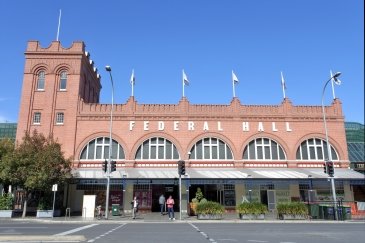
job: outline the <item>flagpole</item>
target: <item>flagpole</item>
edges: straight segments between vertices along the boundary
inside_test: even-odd
[[[233,94],[233,98],[235,98],[236,97],[235,92],[235,81],[233,77],[234,73],[233,75],[233,69],[232,71],[232,82]]]
[[[59,14],[58,27],[57,31],[57,35],[56,39],[58,42],[59,38],[60,24],[61,22],[61,10],[60,8]]]
[[[184,90],[185,85],[184,76],[184,70],[182,70],[182,84],[183,86],[182,89],[183,87],[182,92],[183,90],[182,95],[184,97],[185,97]]]
[[[285,83],[282,71],[281,74],[281,79],[283,95],[284,99],[286,98],[285,89]]]
[[[132,76],[130,81],[132,86],[131,95],[133,98],[134,94],[134,80],[135,82],[134,77],[134,68],[132,71]]]
[[[332,90],[333,98],[334,99],[336,99],[334,87],[334,82],[333,84],[334,80],[333,78],[331,81]],[[330,77],[333,77],[332,72],[332,70],[330,70]]]

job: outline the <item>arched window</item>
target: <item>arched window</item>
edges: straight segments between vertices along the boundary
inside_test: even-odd
[[[67,72],[63,71],[62,73],[61,71],[60,78],[60,84],[59,89],[62,90],[66,90],[67,84]]]
[[[217,138],[216,138],[208,137],[210,138],[205,138],[197,142],[192,148],[190,152],[190,159],[201,160],[231,160],[233,159],[232,152],[229,146],[223,141]]]
[[[327,145],[326,141],[318,138],[312,138],[302,142],[296,153],[296,159],[299,160],[321,160],[328,159],[328,156]],[[338,160],[338,156],[336,150],[330,144],[332,159],[334,160]]]
[[[280,145],[276,142],[275,141],[268,138],[258,138],[256,139],[251,141],[245,148],[243,154],[243,159],[246,160],[285,160],[286,158],[284,151]]]
[[[164,138],[160,137],[154,137],[142,142],[144,143],[138,147],[135,158],[136,160],[140,159],[149,160],[172,160],[170,159],[178,160],[180,157],[177,149],[175,145],[170,141]]]
[[[109,157],[109,137],[99,137],[90,141],[83,149],[80,156],[80,160],[101,160],[108,159]],[[122,160],[120,159],[125,159],[125,156],[124,151],[122,147],[117,141],[113,140],[112,141],[112,154],[111,158],[113,159]]]
[[[44,90],[45,84],[45,73],[44,71],[40,71],[38,74],[37,83],[37,90]]]

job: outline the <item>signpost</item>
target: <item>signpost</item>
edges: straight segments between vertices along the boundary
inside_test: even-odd
[[[53,202],[52,217],[54,217],[55,202],[55,199],[56,193],[58,189],[58,185],[57,184],[53,184],[52,189],[52,190],[54,193]]]

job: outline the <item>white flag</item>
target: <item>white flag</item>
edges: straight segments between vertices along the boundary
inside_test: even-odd
[[[286,89],[286,85],[285,82],[282,71],[281,73],[281,82],[283,89]]]
[[[187,86],[189,85],[189,81],[183,69],[183,81],[184,85],[188,85]]]
[[[232,79],[233,83],[239,83],[239,81],[233,70],[232,71]]]
[[[133,68],[130,80],[130,82],[133,86],[135,83],[135,78],[134,74],[134,70]]]

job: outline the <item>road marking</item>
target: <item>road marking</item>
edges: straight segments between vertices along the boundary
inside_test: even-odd
[[[253,240],[252,240],[246,240],[249,242],[253,242],[264,243],[269,241],[267,241]]]
[[[76,228],[72,230],[66,231],[58,234],[54,234],[54,236],[62,236],[74,233],[85,229],[93,227],[99,224],[90,224],[92,225],[87,225],[82,227]]]
[[[87,242],[91,242],[90,243],[95,241],[96,240],[101,238],[107,235],[120,228],[121,228],[127,224],[125,223],[123,224],[122,224],[117,227],[112,229],[105,233],[94,238],[87,241]]]
[[[191,226],[198,232],[208,240],[213,243],[217,243],[214,239],[210,238],[205,232],[201,231],[198,227],[191,223],[188,224]]]

